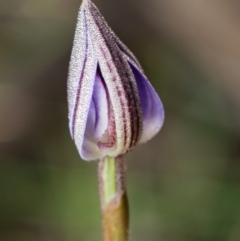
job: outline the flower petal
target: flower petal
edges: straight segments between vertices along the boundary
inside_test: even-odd
[[[68,82],[68,95],[70,131],[79,152],[82,157],[82,148],[86,125],[92,97],[94,86],[95,79],[97,68],[97,61],[92,42],[87,30],[88,28],[86,20],[86,12],[84,8],[81,8],[79,14],[76,30],[73,47],[70,64]]]
[[[139,142],[140,144],[149,140],[158,133],[162,126],[164,121],[164,111],[162,103],[158,95],[154,89],[151,84],[147,79],[135,66],[130,63],[129,63],[135,77],[137,84],[140,96],[143,118],[143,132]]]
[[[112,103],[110,102],[109,95],[106,84],[100,72],[99,68],[96,77],[93,98],[95,104],[96,110],[96,115],[97,117],[95,127],[95,138],[98,142],[98,145],[101,150],[107,154],[112,151],[116,149],[116,142],[115,123],[115,119],[112,107]]]
[[[89,111],[88,116],[85,133],[84,134],[84,138],[82,147],[80,151],[80,153],[81,157],[85,160],[93,160],[98,159],[102,157],[102,153],[101,153],[99,148],[97,144],[97,140],[95,138],[95,127],[97,118],[95,102],[92,99]]]
[[[84,66],[86,62],[87,41],[86,26],[86,19],[84,11],[81,7],[79,12],[78,17],[73,46],[70,63],[69,68],[67,88],[68,100],[69,116],[68,114],[69,120],[69,124],[70,132],[73,139],[73,118],[78,94],[79,85],[79,81],[81,81],[81,74],[82,76]]]
[[[121,51],[122,51],[129,62],[133,62],[138,68],[140,71],[141,72],[143,73],[143,70],[139,62],[132,52],[129,49],[117,36],[114,32],[113,34],[114,38],[117,44]]]
[[[110,155],[110,153],[114,152],[116,148],[115,136],[112,129],[111,108],[109,101],[108,95],[104,81],[101,75],[98,70],[96,75],[93,94],[90,109],[88,114],[88,118],[87,123],[83,144],[83,148],[81,154],[82,158],[86,160],[100,159],[106,155]]]
[[[99,63],[100,69],[107,87],[108,92],[114,115],[117,146],[115,153],[111,153],[112,156],[126,153],[130,149],[134,147],[138,142],[142,132],[142,115],[141,111],[140,98],[138,94],[137,85],[130,67],[122,52],[115,41],[112,31],[108,26],[96,7],[93,3],[89,2],[88,6],[85,11],[88,11],[87,18],[91,37],[94,41],[94,45]]]
[[[108,127],[108,104],[106,88],[103,81],[101,75],[100,77],[99,70],[96,75],[94,88],[93,99],[96,109],[96,114],[95,133],[95,137],[97,140],[101,140],[103,137]]]

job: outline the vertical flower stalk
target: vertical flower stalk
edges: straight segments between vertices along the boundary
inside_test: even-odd
[[[102,213],[102,217],[103,233],[104,241],[124,241],[128,240],[129,221],[128,216],[128,205],[126,189],[126,171],[125,160],[123,156],[120,156],[116,158],[110,157],[105,157],[99,161],[98,171],[99,185]]]
[[[97,8],[90,0],[83,0],[79,13],[69,68],[68,81],[68,113],[70,134],[75,143],[81,158],[87,161],[100,159],[98,171],[103,222],[103,231],[104,241],[128,241],[128,210],[126,188],[126,171],[124,155],[134,149],[136,145],[148,141],[158,133],[164,123],[164,112],[162,103],[156,92],[146,77],[140,64],[131,51],[124,45],[110,28]]]

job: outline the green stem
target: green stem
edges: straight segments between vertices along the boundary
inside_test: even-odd
[[[104,241],[128,241],[128,227],[129,223],[128,218],[128,205],[127,198],[125,181],[126,177],[126,172],[125,161],[122,155],[116,158],[106,157],[99,161],[98,176],[99,174],[99,186],[101,201],[102,213],[103,235]]]

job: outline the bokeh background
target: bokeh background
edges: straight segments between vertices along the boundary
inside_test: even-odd
[[[131,241],[240,241],[240,79],[240,2],[236,0],[103,0],[94,0],[109,24],[123,41],[130,47],[142,64],[146,73],[159,94],[165,106],[166,120],[161,133],[148,143],[137,147],[128,157],[128,188],[131,213]],[[101,218],[97,184],[97,162],[88,163],[81,160],[69,135],[67,115],[66,88],[67,73],[77,14],[81,0],[43,0],[39,1],[21,0],[1,0],[0,5],[0,241],[101,241]]]

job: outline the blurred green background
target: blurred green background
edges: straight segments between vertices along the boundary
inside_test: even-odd
[[[146,144],[137,147],[128,157],[128,189],[131,212],[131,241],[240,241],[240,235],[240,56],[240,3],[236,0],[193,1],[189,0],[94,0],[111,27],[136,55],[142,64],[148,77],[159,94],[165,106],[166,117],[165,124],[160,134]],[[97,162],[88,163],[81,160],[71,139],[68,129],[66,91],[67,72],[78,9],[81,1],[73,0],[44,0],[40,1],[20,0],[2,0],[0,4],[0,197],[0,241],[97,241],[101,240],[101,218],[97,184]]]

